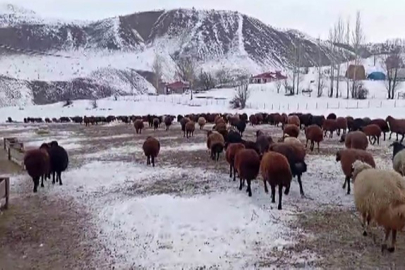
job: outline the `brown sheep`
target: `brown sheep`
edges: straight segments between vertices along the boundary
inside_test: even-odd
[[[256,115],[250,115],[249,118],[249,122],[250,122],[252,126],[257,125],[258,125],[258,120]]]
[[[188,121],[189,123],[190,119],[187,117],[185,117],[180,120],[181,128],[183,133],[183,137],[186,137],[186,125]]]
[[[30,177],[32,177],[34,184],[33,192],[36,193],[39,185],[39,181],[40,177],[50,172],[50,161],[48,153],[46,149],[42,148],[43,149],[37,149],[29,150],[25,153],[24,160],[24,165],[27,172]],[[41,187],[44,187],[42,180]]]
[[[205,125],[207,121],[206,120],[204,117],[199,117],[198,120],[198,124],[200,128],[200,130],[203,129],[203,128]]]
[[[346,134],[346,135],[344,140],[346,148],[350,148],[366,150],[368,146],[368,141],[367,137],[364,132],[360,131],[353,131]]]
[[[378,146],[379,144],[379,143],[382,131],[380,127],[381,126],[379,126],[375,124],[370,124],[364,127],[360,127],[360,131],[362,131],[366,134],[365,135],[369,137],[369,142],[373,145],[377,142]]]
[[[160,142],[155,138],[151,136],[148,136],[143,144],[143,149],[144,153],[147,158],[147,165],[150,165],[152,162],[153,167],[155,167],[155,159],[158,155],[160,150]]]
[[[333,133],[336,129],[337,131],[337,121],[333,119],[326,119],[323,123],[322,127],[324,131],[324,137],[326,137],[328,130],[330,133],[329,137],[332,138],[333,138]]]
[[[159,124],[159,119],[158,118],[154,118],[153,120],[153,124],[154,130],[158,129],[160,122]]]
[[[195,123],[196,122],[190,121],[186,123],[185,128],[186,132],[186,136],[188,139],[191,135],[192,138],[195,130]]]
[[[144,129],[144,124],[143,120],[139,119],[137,119],[136,121],[135,119],[134,125],[136,132],[137,135],[138,133],[141,134],[143,127]]]
[[[244,144],[240,143],[233,143],[229,145],[226,151],[226,160],[230,166],[230,177],[232,178],[233,175],[233,181],[236,181],[236,169],[234,165],[235,156],[240,150],[245,149],[245,148]]]
[[[294,124],[286,124],[283,128],[283,137],[286,133],[287,134],[292,137],[296,137],[297,138],[299,136],[300,128]]]
[[[306,141],[306,145],[305,146],[306,148],[309,140],[311,142],[310,149],[312,152],[314,149],[315,142],[317,143],[318,149],[318,154],[320,151],[320,142],[324,141],[323,140],[323,134],[322,130],[318,125],[314,124],[305,128]]]
[[[167,116],[164,118],[164,122],[166,127],[166,131],[168,131],[169,128],[172,124],[173,118],[171,116]]]
[[[384,137],[384,142],[386,139],[386,133],[391,131],[390,130],[390,129],[387,122],[383,119],[377,118],[378,119],[374,119],[368,124],[374,124],[378,125],[381,129]]]
[[[347,123],[347,119],[343,117],[338,117],[336,120],[336,126],[337,130],[336,131],[338,136],[340,136],[340,132],[342,129],[343,134],[346,134],[347,126],[348,128]]]
[[[388,116],[386,119],[387,123],[388,122],[390,130],[391,130],[390,134],[389,139],[391,139],[392,133],[396,133],[396,141],[398,141],[398,135],[402,135],[400,142],[401,143],[403,142],[405,134],[405,119],[396,119],[391,116]]]
[[[297,176],[298,181],[300,189],[300,193],[302,197],[305,197],[301,178],[303,173],[307,171],[307,165],[305,162],[305,151],[301,148],[295,145],[291,145],[286,143],[275,143],[270,146],[269,151],[277,152],[283,155],[287,158],[293,177]]]
[[[213,131],[208,131],[207,134],[207,146],[210,151],[210,155],[212,159],[218,161],[220,153],[222,152],[225,147],[225,141],[223,136],[219,132]]]
[[[260,166],[260,158],[256,151],[251,149],[242,149],[235,155],[234,164],[239,176],[240,182],[239,190],[242,190],[244,184],[244,180],[248,181],[247,182],[247,188],[246,193],[247,191],[250,198],[252,196],[251,185],[251,181],[257,178],[259,172]]]
[[[226,126],[226,121],[221,117],[217,118],[215,121],[215,125],[221,124],[225,124]]]
[[[295,115],[290,115],[292,116],[288,116],[287,124],[292,124],[297,126],[300,127],[300,121],[299,117]]]
[[[278,210],[282,210],[282,188],[285,187],[285,195],[288,195],[292,179],[292,174],[288,160],[285,156],[277,152],[269,151],[263,156],[260,164],[260,168],[261,174],[263,178],[265,192],[268,193],[267,182],[268,182],[271,188],[271,197],[272,203],[275,203],[275,191],[277,185],[278,187],[279,197]]]
[[[347,194],[350,194],[350,180],[352,176],[352,165],[356,160],[360,160],[368,164],[374,168],[376,167],[374,159],[371,153],[364,150],[358,149],[341,149],[343,150],[339,150],[336,154],[336,161],[339,162],[340,160],[342,170],[345,176],[345,180],[343,185],[342,188],[345,189],[347,183]]]

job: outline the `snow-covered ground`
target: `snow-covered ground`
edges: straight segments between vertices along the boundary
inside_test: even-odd
[[[1,114],[4,122],[8,116],[17,121],[22,121],[24,117],[53,117],[87,115],[101,116],[114,115],[175,114],[181,114],[211,112],[245,112],[249,113],[258,112],[309,112],[315,114],[327,114],[331,112],[345,116],[350,115],[354,117],[385,117],[389,115],[402,117],[405,106],[405,100],[386,100],[383,82],[367,81],[370,86],[370,95],[375,97],[365,100],[358,100],[339,98],[331,98],[323,97],[317,98],[313,95],[309,97],[301,94],[294,96],[285,96],[281,90],[278,94],[274,83],[255,85],[250,86],[250,97],[247,103],[247,108],[242,111],[229,109],[229,100],[234,96],[235,90],[231,88],[210,90],[204,93],[194,94],[194,98],[190,101],[190,94],[178,95],[164,95],[156,96],[144,95],[120,97],[116,100],[112,98],[98,100],[98,109],[92,109],[91,100],[82,100],[74,101],[70,107],[63,107],[63,102],[47,105],[36,105],[21,107],[8,107],[0,108]]]
[[[282,251],[294,244],[304,235],[300,228],[291,229],[290,224],[294,222],[298,213],[330,206],[353,211],[353,198],[342,190],[343,177],[340,166],[333,154],[317,153],[307,156],[308,172],[302,177],[306,198],[301,198],[298,183],[294,179],[289,196],[283,196],[283,211],[276,210],[276,205],[270,203],[270,195],[263,192],[261,181],[255,181],[252,185],[253,196],[249,198],[244,190],[238,191],[238,182],[230,181],[225,160],[215,163],[209,159],[205,146],[205,132],[197,130],[194,138],[182,140],[179,124],[173,125],[169,131],[148,129],[141,135],[130,134],[127,124],[119,124],[88,127],[77,125],[49,125],[50,133],[45,135],[35,134],[35,126],[9,124],[0,126],[0,132],[6,132],[8,136],[16,136],[30,147],[37,147],[44,141],[56,140],[71,153],[70,159],[76,165],[63,174],[64,186],[54,186],[48,181],[45,188],[40,190],[39,196],[43,193],[49,196],[72,197],[90,212],[98,233],[97,240],[105,246],[111,256],[102,260],[111,262],[117,269],[142,268],[151,269],[194,269],[200,267],[227,269],[254,269],[259,262],[277,260],[270,255],[275,251]],[[141,148],[144,138],[151,133],[161,141],[161,151],[155,168],[147,167]],[[375,157],[378,167],[390,167],[391,160],[386,158],[390,151],[387,140],[380,146],[374,146],[370,149],[379,153]],[[288,263],[307,262],[320,258],[315,252],[307,251],[297,254],[290,254],[294,259]],[[13,191],[21,189],[28,180],[28,175],[13,178]],[[330,151],[332,141],[337,149],[344,146],[336,143],[336,137],[321,145],[321,151]],[[279,136],[280,130],[270,126],[260,126],[275,136]],[[104,144],[106,140],[119,143],[109,147]],[[246,135],[254,135],[254,128],[249,126]],[[120,161],[119,156],[131,157]],[[89,137],[86,132],[95,132]]]

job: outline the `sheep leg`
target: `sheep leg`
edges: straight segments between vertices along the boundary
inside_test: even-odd
[[[147,156],[147,165],[150,165],[150,156]]]
[[[59,180],[59,184],[62,185],[61,173],[63,172],[58,171],[57,173],[57,177]]]
[[[306,141],[305,148],[307,148],[308,142],[309,141],[307,137]]]
[[[302,185],[301,176],[302,175],[297,175],[297,179],[300,187],[300,191],[301,197],[303,197],[304,199],[305,196]],[[285,193],[285,195],[288,195],[288,193]],[[286,190],[287,192],[287,189]]]
[[[282,194],[283,194],[282,190],[282,186],[281,184],[277,187],[279,188],[278,192],[279,190],[279,197],[278,210],[282,210]]]
[[[44,177],[46,176],[42,175],[41,178],[41,187],[44,187]]]
[[[386,139],[386,134],[387,133],[383,132],[384,137],[383,138],[384,142]]]
[[[389,236],[391,232],[391,229],[389,228],[385,228],[385,238],[383,243],[381,247],[381,252],[385,252],[383,251],[387,250],[387,243]]]
[[[33,192],[36,193],[37,191],[37,189],[39,185],[39,177],[35,177],[34,179],[33,177],[34,187]]]
[[[333,131],[330,131],[330,138],[333,138]]]
[[[52,174],[52,184],[55,184],[55,171],[53,171]]]
[[[267,183],[266,179],[263,179],[264,185],[265,194],[266,193],[270,192],[268,190]]]
[[[392,230],[392,240],[391,247],[387,249],[389,251],[387,252],[393,253],[395,251],[396,239],[397,234],[397,230]]]
[[[237,172],[235,167],[233,167],[233,181],[236,181],[236,176]]]
[[[391,130],[388,140],[391,140],[391,137],[393,132]]]
[[[242,178],[240,177],[239,176],[240,182],[239,190],[242,190],[244,182]]]
[[[368,235],[367,232],[368,227],[370,220],[370,216],[368,214],[364,213],[363,212],[362,218],[363,216],[363,225],[362,223],[363,229],[363,236],[367,236]]]
[[[340,129],[337,129],[336,133],[338,137],[339,135],[340,137]]]
[[[231,179],[233,175],[232,171],[233,173],[233,167],[231,163],[229,169],[230,167],[230,177]]]
[[[349,196],[350,192],[350,177],[346,177],[347,187],[347,193]]]
[[[153,156],[151,156],[152,166],[155,167],[155,157]]]
[[[216,161],[219,161],[220,153],[219,152],[215,154],[217,155]]]
[[[320,143],[318,141],[317,144],[318,154],[320,151]]]
[[[270,184],[271,188],[271,202],[274,203],[275,203],[275,188],[276,188],[274,184]]]
[[[377,144],[380,145],[380,137],[379,136],[375,138],[377,138]]]
[[[404,139],[405,134],[402,134],[402,138],[401,138],[400,142],[402,145],[402,143]]]
[[[252,197],[251,184],[251,180],[249,179],[247,179],[247,188],[248,196],[251,197]]]

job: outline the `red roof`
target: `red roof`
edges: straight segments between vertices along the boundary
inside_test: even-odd
[[[280,71],[275,71],[277,72],[268,72],[256,75],[251,78],[255,78],[272,79],[286,79],[287,77],[283,75],[282,75]]]
[[[177,90],[187,88],[189,87],[189,83],[187,82],[179,81],[177,81],[172,83],[166,84],[166,87],[171,89],[173,90]]]

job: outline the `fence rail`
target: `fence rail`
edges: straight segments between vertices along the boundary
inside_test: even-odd
[[[24,145],[21,141],[20,143],[17,138],[13,137],[11,138],[4,138],[4,140],[3,145],[8,157],[8,160],[24,168],[24,158],[25,152]]]
[[[0,210],[3,209],[8,209],[10,193],[10,179],[7,177],[0,177]],[[2,200],[5,200],[5,204],[4,205],[2,204],[1,203]]]
[[[359,100],[355,100],[351,99],[347,100],[339,99],[332,99],[328,100],[322,99],[318,100],[314,98],[311,102],[285,101],[273,102],[271,99],[267,102],[247,102],[247,109],[270,110],[307,110],[330,109],[350,109],[387,108],[385,107],[394,108],[405,108],[405,100],[381,100],[377,99]],[[136,102],[149,101],[183,105],[193,107],[216,106],[222,106],[227,107],[229,104],[229,100],[222,98],[207,98],[195,97],[191,101],[189,95],[180,96],[162,95],[157,96],[145,96],[125,97]]]

